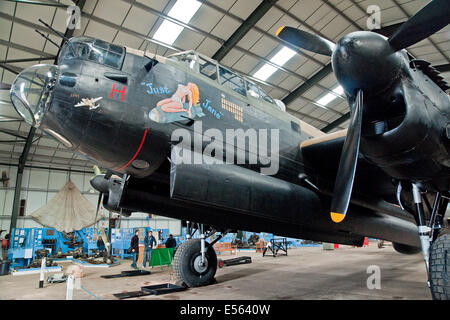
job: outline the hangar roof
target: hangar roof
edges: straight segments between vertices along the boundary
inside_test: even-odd
[[[190,6],[181,10],[175,8],[176,0],[79,0],[78,4],[82,7],[80,28],[74,30],[73,36],[85,35],[134,48],[149,50],[165,56],[180,51],[193,49],[218,60],[223,64],[249,76],[259,78],[261,85],[272,97],[287,102],[287,111],[319,129],[330,128],[329,124],[345,115],[350,109],[331,70],[329,57],[307,52],[292,54],[275,35],[278,28],[287,25],[315,33],[333,41],[352,31],[367,30],[368,6],[375,4],[381,9],[381,30],[388,34],[425,5],[429,0],[211,0],[177,0],[189,2]],[[72,4],[67,0],[7,0],[0,3],[0,83],[9,84],[15,79],[15,72],[38,63],[52,63],[59,49],[33,30],[39,30],[59,45],[61,39],[52,34],[37,21],[41,19],[62,32],[66,31],[68,17],[67,6]],[[0,163],[17,163],[23,151],[30,127],[20,119],[10,102],[7,90],[0,90]],[[55,167],[90,170],[92,163],[81,155],[73,154],[56,141],[37,130],[26,163]],[[416,57],[426,60],[437,66],[446,80],[450,83],[450,25],[435,34],[407,49]],[[162,38],[156,34],[161,24],[171,22],[179,32],[174,41]],[[348,126],[347,120],[332,128],[331,132]],[[21,61],[29,58],[42,58],[37,61]],[[22,62],[9,61],[17,59]]]

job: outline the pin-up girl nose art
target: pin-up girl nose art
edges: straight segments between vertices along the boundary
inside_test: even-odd
[[[187,118],[203,117],[205,115],[199,103],[200,99],[198,86],[193,83],[189,83],[186,85],[179,84],[177,89],[172,97],[162,100],[157,103],[156,108],[152,109],[149,114],[150,119],[156,122],[163,123],[168,123],[183,120]]]

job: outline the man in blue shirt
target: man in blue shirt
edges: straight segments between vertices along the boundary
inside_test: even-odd
[[[143,268],[147,267],[146,266],[147,258],[148,258],[149,263],[149,267],[151,265],[151,261],[152,251],[154,244],[156,247],[156,240],[152,234],[152,231],[149,231],[146,235],[144,239],[144,251],[143,264]]]

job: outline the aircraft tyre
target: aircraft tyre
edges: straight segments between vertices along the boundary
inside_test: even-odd
[[[177,283],[189,287],[196,287],[208,285],[214,283],[214,278],[217,268],[217,257],[214,248],[207,243],[206,244],[206,252],[205,257],[206,261],[205,265],[201,266],[201,243],[200,239],[190,239],[182,244],[178,247],[174,256],[173,263],[174,277]]]
[[[430,288],[433,300],[450,300],[450,233],[445,233],[447,234],[440,235],[433,243],[430,250],[429,271],[429,276]]]

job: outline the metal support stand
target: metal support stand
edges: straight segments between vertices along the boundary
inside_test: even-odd
[[[41,261],[40,279],[39,284],[39,288],[43,288],[44,280],[44,276],[46,265],[46,257],[43,257]]]
[[[186,221],[186,236],[187,240],[191,239],[191,228],[190,221]]]
[[[206,248],[205,241],[204,226],[202,223],[200,226],[200,230],[201,248],[201,262],[204,267],[205,264],[205,260]]]
[[[426,265],[427,275],[429,270],[429,258],[431,243],[430,237],[430,233],[432,229],[426,225],[423,205],[422,202],[422,197],[419,189],[416,184],[412,184],[413,198],[416,208],[416,213],[415,218],[418,229],[421,245],[423,257]]]
[[[74,281],[75,279],[73,275],[69,275],[67,279],[66,299],[67,300],[72,300],[73,298]]]
[[[432,242],[437,238],[442,227],[444,218],[447,208],[449,202],[449,198],[447,197],[448,193],[441,194],[443,193],[437,193],[433,206],[433,208],[430,219],[429,226],[431,229],[431,233],[430,238]]]
[[[286,256],[288,255],[287,250],[288,250],[287,245],[287,240],[286,238],[282,238],[280,239],[271,239],[270,242],[270,246],[266,246],[263,251],[263,257],[267,255],[266,253],[269,249],[272,253],[271,256],[275,257],[279,255],[278,251],[283,251]]]

